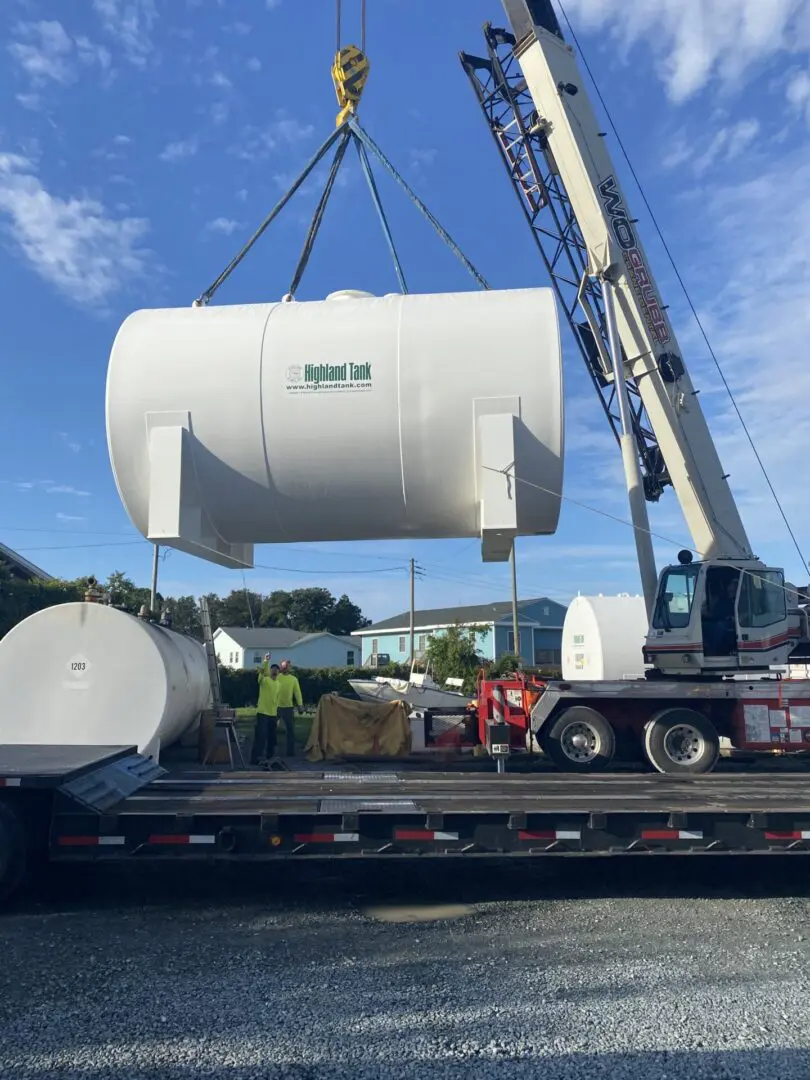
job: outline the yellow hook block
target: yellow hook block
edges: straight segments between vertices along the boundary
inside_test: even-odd
[[[340,110],[337,115],[336,126],[341,126],[349,115],[355,112],[368,79],[370,63],[367,57],[357,46],[347,45],[339,50],[335,57],[331,71],[333,81]]]

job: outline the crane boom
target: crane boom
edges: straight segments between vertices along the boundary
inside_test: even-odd
[[[537,112],[537,124],[543,133],[572,206],[588,253],[588,273],[613,291],[617,327],[625,369],[637,387],[696,548],[703,559],[752,559],[750,544],[697,396],[652,274],[589,98],[573,51],[564,39],[550,0],[502,0],[515,38],[514,50]],[[612,378],[611,357],[604,354],[603,334],[593,334],[606,378]],[[580,290],[584,296],[587,283],[583,279]]]

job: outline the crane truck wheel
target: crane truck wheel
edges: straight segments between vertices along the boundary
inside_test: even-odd
[[[28,862],[28,847],[26,831],[16,812],[9,804],[0,801],[0,904],[10,900],[25,878]]]
[[[650,719],[644,729],[644,749],[648,759],[655,769],[662,773],[679,775],[693,775],[711,772],[719,758],[720,744],[719,736],[711,721],[695,710],[676,707],[663,710]]]
[[[573,706],[563,711],[550,725],[547,730],[540,733],[540,743],[543,749],[559,768],[565,771],[587,773],[605,769],[614,758],[616,741],[614,732],[609,722],[597,711],[585,706]]]

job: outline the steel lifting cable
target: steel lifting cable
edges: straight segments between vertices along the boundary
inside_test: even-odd
[[[324,189],[322,193],[310,224],[303,248],[290,285],[288,293],[289,299],[293,299],[308,264],[318,232],[322,223],[326,207],[351,136],[350,130],[345,128],[333,160]]]
[[[195,306],[203,306],[208,303],[215,293],[237,267],[296,192],[330,148],[341,135],[342,129],[337,128],[325,141],[279,202],[274,207],[235,257],[208,288],[201,295],[195,302]]]
[[[456,256],[483,289],[491,289],[490,285],[461,250],[457,244],[432,213],[416,194],[374,141],[362,127],[355,116],[350,116],[347,122],[355,135],[367,149],[371,151],[396,182],[404,189],[410,199],[432,226],[434,230]]]
[[[364,174],[390,251],[401,292],[407,295],[408,289],[404,273],[386,215],[379,194],[365,147],[361,141],[355,136],[354,141]]]

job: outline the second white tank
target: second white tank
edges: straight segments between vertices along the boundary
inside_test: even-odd
[[[517,534],[548,534],[557,528],[563,467],[562,367],[558,319],[551,289],[373,297],[346,294],[316,302],[137,311],[122,324],[111,352],[107,382],[107,426],[110,455],[119,493],[134,524],[145,536],[171,543],[173,534],[201,535],[201,550],[185,548],[214,559],[241,543],[476,536],[482,528],[482,487],[487,478],[478,432],[480,417],[492,414],[517,417],[516,444],[526,482],[516,485]]]
[[[166,628],[145,622],[123,611],[95,603],[67,603],[47,608],[26,618],[0,640],[0,744],[136,746],[140,752],[158,759],[160,751],[181,737],[199,717],[211,698],[206,653],[201,643]]]
[[[648,629],[647,613],[643,597],[622,594],[613,596],[576,596],[568,607],[564,621],[562,635],[562,676],[565,681],[614,680],[643,678],[645,669],[642,652]]]

